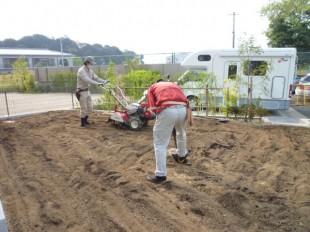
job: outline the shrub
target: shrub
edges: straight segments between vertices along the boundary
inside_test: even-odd
[[[269,110],[266,109],[262,107],[258,106],[255,108],[255,115],[257,115],[260,119],[261,121],[262,117],[270,115],[270,114]]]
[[[51,88],[55,91],[63,92],[62,91],[68,92],[72,92],[72,90],[76,88],[77,82],[76,74],[74,73],[57,73],[59,74],[51,75]]]
[[[103,72],[104,77],[112,83],[118,85],[123,91],[126,97],[134,100],[135,101],[143,96],[143,92],[151,86],[157,80],[162,77],[158,71],[146,70],[131,70],[128,74],[121,76],[117,78],[114,72],[114,64],[110,63],[108,70],[104,74]],[[115,105],[119,103],[112,97],[108,91],[103,91],[105,96],[94,101],[94,108],[100,110],[113,110]],[[109,88],[109,84],[105,87]]]
[[[121,80],[122,86],[122,88],[126,89],[126,95],[127,95],[135,99],[136,99],[140,98],[143,94],[144,90],[150,87],[157,80],[162,78],[161,74],[157,71],[149,70],[132,70],[127,74],[122,76]]]
[[[20,57],[20,58],[13,63],[13,65],[12,65],[14,69],[13,74],[11,77],[11,81],[18,90],[22,92],[32,92],[36,90],[36,86],[34,80],[34,74],[32,73],[31,72],[28,67],[28,63],[25,61],[25,57],[23,56]]]

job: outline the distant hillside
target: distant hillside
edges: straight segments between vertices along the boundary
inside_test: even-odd
[[[132,51],[128,51],[122,52],[118,47],[114,46],[109,46],[107,45],[103,46],[99,44],[95,44],[91,45],[86,43],[81,43],[74,41],[66,37],[62,39],[63,52],[72,54],[75,56],[83,56],[81,57],[89,56],[112,56],[112,61],[117,64],[121,64],[125,60],[129,58],[133,58],[136,54]],[[31,36],[26,36],[18,40],[10,39],[6,39],[0,42],[0,48],[43,48],[56,51],[61,51],[60,44],[60,39],[49,38],[43,35],[36,34]],[[96,59],[101,63],[108,63],[111,59],[107,57],[106,58]],[[113,56],[117,54],[119,56]],[[125,55],[127,56],[120,56]]]

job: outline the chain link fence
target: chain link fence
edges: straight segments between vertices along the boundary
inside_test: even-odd
[[[79,103],[75,96],[75,92],[76,84],[73,82],[68,83],[60,88],[56,86],[52,81],[54,75],[62,73],[68,73],[72,74],[72,77],[76,78],[76,74],[79,67],[42,67],[33,69],[36,83],[40,88],[39,93],[20,93],[11,86],[0,86],[0,118],[11,117],[19,115],[39,113],[54,110],[70,110],[79,108]],[[175,61],[178,58],[174,58],[172,53],[173,63],[171,64],[162,64],[165,62],[154,64],[139,64],[139,68],[159,71],[163,75],[169,74],[178,76],[187,70]],[[302,95],[292,95],[291,105],[310,105],[310,90],[306,89],[305,90]],[[298,68],[303,68],[303,73],[310,72],[310,52],[305,52],[301,53],[298,53],[299,58],[298,62],[299,66]],[[106,95],[99,88],[93,87],[91,88],[92,98],[94,102],[95,108],[99,101],[97,101]],[[122,74],[127,72],[126,68],[126,64],[115,65],[115,71],[116,75]],[[101,107],[109,109],[113,108],[114,102],[109,99],[106,101],[100,101]],[[106,66],[93,66],[95,72],[98,73],[105,72],[108,68],[107,64]],[[161,57],[167,58],[167,54],[161,54]],[[131,101],[135,101],[139,99],[128,99]],[[110,105],[105,107],[105,104]],[[146,90],[149,87],[145,87]]]
[[[0,87],[0,118],[8,118],[23,115],[35,114],[45,112],[57,110],[70,110],[79,109],[79,103],[75,95],[75,89],[71,88],[67,88],[66,91],[62,88],[60,93],[60,89],[55,88],[50,84],[52,89],[47,93],[20,93],[11,89],[11,91],[1,91]],[[97,86],[92,86],[90,90],[93,102],[94,110],[104,110],[107,112],[113,111],[116,104],[119,105],[115,98],[110,95],[108,91],[104,90]],[[143,92],[149,88],[147,87],[128,87],[122,89],[128,103],[132,102],[136,102],[142,98],[143,98]],[[206,109],[214,107],[210,105],[206,105],[206,95],[203,101],[195,102],[193,106],[201,114],[205,115]],[[196,89],[196,91],[207,92],[206,89]]]
[[[26,93],[18,92],[16,89],[14,92],[14,87],[10,87],[10,91],[7,91],[0,88],[0,118],[8,118],[21,115],[33,114],[57,110],[70,110],[79,109],[80,105],[75,95],[75,86],[74,88],[70,86],[66,88],[54,88],[51,82],[44,82],[44,86],[48,86],[48,92]],[[107,98],[106,92],[96,86],[92,86],[90,89],[94,107],[94,109],[113,109],[115,102],[111,97]],[[133,98],[128,100],[134,100]]]
[[[34,114],[57,110],[78,110],[80,106],[75,94],[75,89],[69,88],[61,93],[59,89],[52,88],[50,92],[46,93],[19,93],[15,91],[0,91],[0,118],[9,118],[24,115]],[[214,115],[216,111],[220,110],[221,104],[224,101],[219,98],[219,93],[221,96],[222,89],[211,89],[205,88],[195,88],[195,91],[204,92],[200,99],[195,99],[190,103],[193,109],[196,111],[197,115],[206,116]],[[93,86],[90,90],[94,106],[94,110],[103,110],[107,112],[112,112],[117,102],[108,92],[101,89],[99,87]],[[142,87],[140,88],[128,88],[122,89],[128,102],[136,102],[142,98],[144,89],[145,91],[149,87]],[[310,96],[305,94],[303,95],[292,95],[291,105],[310,105]],[[134,94],[140,97],[134,97],[125,93],[132,92],[137,90],[141,95]],[[182,89],[185,91],[189,89]],[[206,99],[210,99],[207,102]]]

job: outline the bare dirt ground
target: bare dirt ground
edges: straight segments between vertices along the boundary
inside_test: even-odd
[[[3,204],[10,232],[46,231],[51,232],[66,231],[70,232],[83,231],[95,232],[112,231],[168,231],[247,232],[286,231],[310,232],[310,128],[274,126],[257,123],[247,124],[243,122],[235,122],[221,123],[214,119],[197,119],[194,127],[188,129],[188,148],[192,150],[189,160],[191,165],[176,164],[171,156],[167,156],[168,181],[161,184],[154,184],[147,181],[146,176],[154,172],[155,164],[152,137],[152,123],[140,131],[120,130],[106,123],[109,115],[96,112],[90,117],[95,123],[88,129],[82,129],[79,124],[79,111],[55,111],[35,116],[8,121],[0,121],[0,198]],[[172,139],[169,147],[173,148],[174,144]]]

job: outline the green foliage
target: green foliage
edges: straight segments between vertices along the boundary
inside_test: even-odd
[[[82,66],[84,61],[81,57],[74,57],[73,60],[73,66]]]
[[[19,91],[24,92],[32,92],[36,90],[36,86],[34,80],[34,74],[30,71],[28,67],[28,63],[25,61],[25,57],[23,56],[22,55],[19,59],[14,62],[12,66],[13,66],[14,72],[13,70],[13,75],[11,76],[11,80],[14,84],[14,85]]]
[[[178,83],[183,89],[187,96],[192,94],[197,98],[190,98],[193,100],[189,103],[193,109],[197,111],[202,111],[205,107],[206,104],[208,104],[208,110],[211,109],[211,113],[214,114],[216,109],[217,103],[217,86],[216,77],[213,73],[205,71],[197,71],[192,70],[187,72],[178,79]],[[208,93],[206,93],[206,88],[208,85]]]
[[[12,80],[11,75],[0,75],[0,92],[3,92],[12,91],[16,90],[15,86]]]
[[[123,91],[129,102],[131,100],[135,101],[139,99],[143,96],[143,92],[159,79],[162,77],[158,71],[146,70],[136,70],[132,69],[129,73],[124,75],[117,78],[114,72],[114,64],[110,63],[108,70],[103,74],[105,78],[114,84],[118,85]],[[115,104],[118,104],[116,100],[112,97],[108,91],[103,91],[104,97],[97,99],[94,104],[95,108],[98,109],[112,110]],[[108,88],[111,86],[107,85],[106,87]]]
[[[116,81],[117,78],[116,77],[115,70],[114,72],[115,64],[116,63],[111,62],[110,61],[109,66],[107,70],[104,75],[106,79],[110,80],[111,82]]]
[[[57,73],[59,74],[51,75],[50,77],[52,81],[51,82],[51,88],[56,92],[72,92],[73,89],[76,89],[77,81],[77,77],[75,73]],[[48,86],[43,85],[42,88],[43,90],[47,90]]]
[[[297,53],[298,59],[298,69],[297,71],[299,75],[305,75],[309,72],[310,60],[310,52],[299,52]]]
[[[245,39],[241,42],[241,43],[239,47],[239,55],[244,56],[246,57],[245,61],[251,60],[250,59],[251,56],[261,54],[263,51],[260,46],[255,45],[256,42],[253,36],[249,37],[251,38]]]
[[[107,70],[104,75],[106,77],[104,78],[110,81],[110,82],[116,85],[119,85],[120,83],[120,81],[116,75],[114,70],[115,64],[112,62],[110,62]],[[114,97],[111,96],[109,92],[105,91],[104,92],[104,100],[109,104],[105,107],[110,110],[114,108],[115,104],[118,104]],[[101,98],[97,101],[102,101],[103,103],[103,99]]]
[[[206,88],[207,85],[208,89],[208,94],[207,98],[208,106],[210,110],[209,111],[213,116],[216,112],[216,111],[218,104],[218,95],[217,82],[217,78],[214,74],[210,72],[206,72],[206,76],[205,81],[201,81],[201,82],[199,85],[200,88]],[[199,99],[201,99],[202,96],[199,95]]]
[[[123,75],[121,80],[122,84],[122,88],[126,89],[126,95],[127,95],[135,99],[139,99],[143,94],[144,90],[149,88],[157,80],[162,78],[161,74],[157,71],[149,70],[132,70],[127,74]]]
[[[258,106],[255,108],[255,115],[258,116],[261,121],[262,117],[264,117],[270,115],[270,114],[269,110],[266,109],[262,107]]]
[[[242,105],[238,110],[238,114],[242,116],[246,119],[248,117],[253,119],[256,115],[257,118],[258,116],[261,121],[262,117],[264,117],[270,115],[270,114],[269,110],[264,108],[260,106],[259,107],[260,100],[258,100],[258,101],[254,103],[253,101],[250,108],[249,104]]]
[[[235,114],[235,118],[239,113],[238,107],[239,91],[239,87],[237,83],[234,80],[230,79],[225,79],[224,82],[223,93],[225,104],[225,106],[222,106],[222,111],[225,113],[227,118],[230,114]]]
[[[267,88],[267,84],[269,79],[269,75],[268,75],[273,68],[271,62],[267,63],[263,62],[257,66],[252,66],[252,57],[255,55],[259,55],[264,51],[260,47],[255,45],[255,40],[252,36],[247,40],[243,41],[239,48],[239,55],[243,57],[242,63],[242,67],[243,73],[247,75],[247,80],[243,82],[241,78],[236,78],[239,83],[238,85],[246,85],[248,90],[247,100],[248,104],[248,110],[244,110],[245,116],[245,120],[247,120],[247,114],[251,122],[254,116],[254,112],[252,108],[253,90],[255,89],[257,93],[261,94],[262,93],[267,94],[269,90]],[[261,74],[260,75],[259,79],[253,79],[253,75]]]
[[[36,83],[37,89],[37,91],[42,93],[45,92],[51,92],[52,88],[52,84],[51,86],[50,82],[38,82]]]
[[[101,110],[110,110],[114,109],[115,104],[118,104],[114,97],[107,91],[106,90],[102,90],[102,92],[104,96],[95,100],[94,103],[94,109]],[[116,85],[120,85],[120,81],[116,75],[114,70],[115,64],[112,62],[110,62],[107,71],[104,72],[97,75],[104,79],[108,80],[112,83]],[[109,87],[107,84],[107,88]]]
[[[269,27],[265,34],[269,40],[268,44],[272,47],[296,47],[300,51],[310,51],[310,39],[308,35],[310,34],[310,0],[283,0],[281,1],[272,1],[266,6],[261,9],[261,14],[268,17],[269,23]]]

